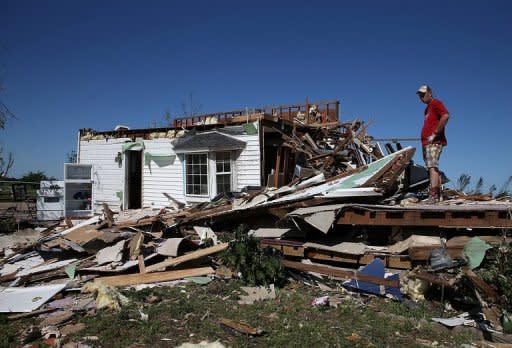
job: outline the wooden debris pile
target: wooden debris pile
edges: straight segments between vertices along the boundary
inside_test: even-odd
[[[320,127],[312,126],[306,126],[296,130],[290,134],[281,133],[284,142],[283,145],[302,155],[302,159],[298,161],[301,166],[312,168],[322,172],[328,177],[335,176],[366,165],[385,156],[378,143],[372,141],[373,137],[366,135],[366,130],[371,123],[364,124],[357,120],[352,122],[342,123],[334,123]]]
[[[285,139],[290,146],[298,146],[319,173],[298,179],[286,186],[226,194],[211,202],[187,206],[175,201],[169,208],[114,212],[104,203],[102,214],[80,222],[67,220],[39,232],[38,238],[0,246],[0,312],[13,312],[9,319],[44,313],[62,311],[54,320],[104,308],[120,309],[127,300],[114,288],[147,284],[174,284],[191,278],[199,282],[208,282],[215,278],[231,278],[243,273],[226,266],[218,255],[234,244],[228,236],[241,222],[249,226],[249,236],[258,240],[259,245],[276,250],[281,264],[293,279],[326,286],[332,280],[342,281],[342,286],[351,291],[400,299],[407,297],[417,300],[428,297],[426,289],[448,289],[469,294],[488,319],[488,329],[500,330],[501,318],[512,305],[505,295],[510,284],[498,284],[512,272],[506,264],[511,241],[506,232],[512,227],[511,202],[492,200],[460,204],[464,195],[451,191],[449,200],[434,206],[422,204],[416,193],[410,192],[397,196],[399,178],[404,174],[414,153],[414,148],[405,148],[386,156],[366,143],[365,127],[352,123],[333,129],[314,129]],[[492,252],[498,255],[495,269],[487,273],[479,266],[488,265]],[[223,325],[239,330],[251,331],[224,320]],[[346,159],[343,165],[338,155]]]

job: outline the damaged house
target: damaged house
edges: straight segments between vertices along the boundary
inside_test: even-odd
[[[471,205],[463,204],[469,197],[453,190],[444,190],[446,204],[430,206],[421,203],[422,191],[429,183],[426,169],[411,162],[416,148],[389,143],[382,148],[366,131],[370,124],[359,121],[341,122],[339,118],[339,101],[312,103],[216,113],[178,119],[169,128],[130,129],[120,126],[110,131],[80,130],[76,163],[65,165],[65,216],[87,216],[104,212],[106,206],[115,211],[145,208],[168,208],[177,211],[185,207],[192,207],[184,216],[172,214],[160,218],[172,225],[177,218],[183,223],[238,223],[253,218],[257,227],[269,214],[271,226],[288,221],[303,231],[311,228],[325,234],[333,230],[346,230],[355,235],[393,236],[398,231],[419,231],[439,228],[456,231],[462,228],[493,229],[510,227],[509,204],[478,204],[492,197],[476,197]],[[351,238],[345,233],[340,233],[345,238]]]
[[[88,216],[101,210],[104,202],[114,210],[133,209],[144,207],[161,207],[209,201],[219,194],[262,186],[279,186],[290,182],[294,175],[300,175],[305,173],[294,173],[295,164],[304,160],[304,150],[295,148],[282,140],[296,128],[305,127],[317,130],[326,125],[338,125],[339,101],[320,103],[218,113],[174,120],[173,126],[166,128],[135,129],[119,126],[110,131],[80,130],[77,151],[77,164],[65,164],[66,216]],[[309,153],[310,158],[316,155],[322,161],[322,153],[317,148],[315,153]]]
[[[10,286],[0,296],[0,312],[27,312],[10,317],[16,318],[54,310],[57,295],[66,297],[70,307],[85,312],[91,304],[101,310],[105,304],[89,295],[104,288],[152,284],[171,287],[174,280],[209,282],[214,278],[225,280],[238,277],[245,281],[258,278],[266,267],[251,267],[266,254],[271,264],[297,281],[320,286],[324,292],[335,281],[352,293],[391,297],[401,301],[406,296],[416,301],[439,297],[442,304],[448,298],[455,305],[475,307],[472,319],[484,333],[512,341],[500,332],[512,333],[512,328],[501,330],[511,321],[507,315],[512,307],[509,282],[501,283],[511,272],[506,265],[511,254],[512,203],[509,196],[469,195],[461,191],[444,189],[442,201],[436,204],[425,204],[428,181],[426,169],[413,163],[415,148],[392,143],[381,146],[367,132],[368,125],[358,120],[342,123],[339,118],[339,102],[329,102],[217,113],[174,120],[171,128],[131,129],[121,126],[109,131],[80,130],[76,163],[65,163],[64,202],[65,217],[90,217],[86,219],[66,219],[33,234],[30,241],[23,236],[8,241],[0,252],[0,283]],[[57,205],[63,195],[59,184],[53,183],[54,193],[40,191],[41,201]],[[469,322],[469,313],[464,313],[455,318],[431,318],[445,325]],[[64,290],[65,286],[76,288],[77,284],[83,287],[80,295]],[[313,301],[313,305],[326,305],[327,295]],[[47,205],[43,212],[53,217],[53,206]],[[52,280],[52,284],[27,286]],[[124,304],[115,302],[111,306],[117,308]],[[269,270],[273,283],[277,277]]]

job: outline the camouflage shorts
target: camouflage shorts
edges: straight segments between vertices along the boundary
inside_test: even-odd
[[[425,162],[426,167],[429,168],[438,168],[439,166],[439,161],[440,157],[443,147],[441,144],[430,144],[424,147],[423,148],[423,158]]]

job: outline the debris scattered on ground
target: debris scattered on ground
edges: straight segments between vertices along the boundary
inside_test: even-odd
[[[41,338],[55,339],[78,332],[84,328],[76,313],[94,313],[101,310],[119,310],[129,302],[121,291],[127,287],[176,286],[184,281],[205,285],[237,279],[250,286],[241,287],[239,305],[247,305],[276,299],[276,289],[288,282],[299,282],[321,288],[327,295],[314,299],[311,305],[323,307],[378,296],[413,302],[436,300],[450,306],[451,312],[432,320],[447,326],[472,325],[500,340],[507,340],[506,334],[511,332],[512,292],[511,242],[512,204],[509,199],[466,194],[455,190],[445,190],[441,203],[427,206],[423,201],[428,183],[425,169],[411,162],[415,148],[387,145],[388,156],[367,133],[367,125],[355,121],[331,126],[298,128],[290,132],[273,129],[283,139],[283,145],[303,157],[294,179],[288,183],[226,194],[214,201],[187,205],[169,198],[173,204],[168,208],[114,211],[104,202],[102,214],[81,220],[64,219],[42,230],[20,231],[0,236],[0,312],[9,313],[9,321],[40,315],[40,327],[28,328],[21,338],[25,343]],[[234,332],[252,336],[262,335],[263,330],[235,320],[219,318],[218,323]],[[146,308],[139,308],[136,320],[144,322],[153,320]],[[202,342],[193,346],[224,346],[219,342]],[[147,306],[167,300],[147,297]],[[362,341],[361,332],[349,336],[350,341]]]

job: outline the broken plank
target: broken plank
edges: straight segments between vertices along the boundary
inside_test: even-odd
[[[261,329],[257,329],[247,324],[239,322],[234,321],[230,319],[221,318],[219,321],[220,324],[225,326],[239,333],[255,336],[253,335],[260,335],[264,332]]]
[[[145,267],[144,256],[142,255],[138,255],[138,259],[139,273],[145,273]]]
[[[408,254],[411,260],[416,261],[425,261],[429,260],[432,250],[439,248],[439,246],[418,246],[416,247],[410,247],[408,250]],[[446,248],[448,253],[454,260],[460,256],[462,249],[456,248]]]
[[[65,223],[68,229],[73,227],[73,223],[72,222],[71,217],[67,216],[65,218]]]
[[[260,243],[262,247],[271,247],[279,251],[284,255],[289,256],[293,256],[304,257],[304,250],[303,244],[305,244],[301,242],[282,240],[266,239],[262,239]]]
[[[153,217],[149,217],[136,220],[130,220],[120,221],[115,223],[115,226],[119,228],[131,227],[142,226],[150,225],[158,221],[159,217],[157,216],[151,216]]]
[[[495,289],[488,284],[483,280],[475,273],[470,269],[466,267],[461,268],[465,274],[475,287],[485,295],[486,299],[495,300],[499,297]]]
[[[148,273],[142,274],[130,274],[104,277],[95,278],[94,282],[100,282],[106,285],[117,286],[123,286],[162,282],[180,279],[188,277],[208,275],[215,273],[212,267],[203,267],[201,268],[197,268],[164,272],[160,272],[149,274]]]
[[[291,261],[287,260],[281,260],[284,267],[295,269],[303,271],[314,272],[322,274],[341,278],[350,279],[354,279],[363,281],[375,284],[393,287],[399,287],[399,281],[382,278],[361,274],[357,272],[344,270],[327,266],[314,265],[308,264],[304,264],[300,262]]]
[[[42,314],[52,312],[57,310],[59,308],[55,308],[49,307],[50,308],[46,308],[32,311],[27,313],[23,313],[11,315],[7,316],[8,320],[15,320],[23,318],[25,318]]]
[[[177,265],[177,264],[193,260],[198,259],[202,257],[217,253],[224,250],[228,247],[229,243],[223,243],[208,248],[202,249],[171,259],[146,267],[145,273],[153,272],[166,267],[173,266]]]
[[[107,203],[103,203],[103,211],[105,219],[108,225],[108,227],[111,227],[115,224],[113,216],[114,215],[113,211],[110,209]]]
[[[143,234],[140,230],[131,240],[129,244],[130,255],[129,258],[131,260],[136,260],[138,257],[140,252],[140,248],[144,240],[144,238]]]
[[[412,272],[407,275],[408,278],[414,279],[418,279],[426,281],[430,283],[442,286],[449,287],[453,287],[453,286],[457,280],[455,276],[449,276],[446,274],[441,275],[433,274],[425,272]]]

